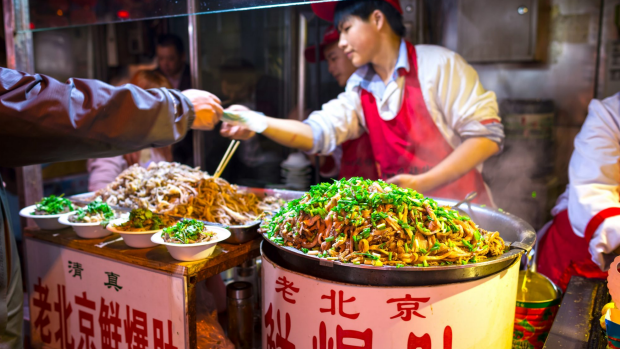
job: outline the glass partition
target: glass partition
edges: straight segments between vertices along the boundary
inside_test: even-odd
[[[308,4],[315,2],[325,2],[325,0],[12,0],[16,2],[26,3],[29,10],[30,19],[29,30],[38,31],[55,28],[100,24],[105,24],[129,21],[180,16],[185,16],[193,14],[219,13],[255,9],[261,9]]]

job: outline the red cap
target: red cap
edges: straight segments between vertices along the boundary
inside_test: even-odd
[[[314,12],[318,17],[333,23],[334,17],[335,9],[338,2],[324,2],[322,3],[312,3],[311,5]],[[393,6],[399,13],[404,14],[400,4],[399,0],[383,0]]]
[[[325,60],[324,52],[324,48],[329,45],[333,43],[338,43],[340,35],[337,29],[333,25],[328,27],[319,46],[319,57],[320,61]],[[305,59],[311,63],[316,63],[316,46],[311,46],[305,49]]]

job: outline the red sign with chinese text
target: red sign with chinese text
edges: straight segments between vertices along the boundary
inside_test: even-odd
[[[442,349],[483,348],[506,349],[511,348],[516,295],[518,264],[512,266],[504,272],[481,280],[465,283],[424,287],[372,287],[342,284],[314,278],[286,270],[274,264],[263,256],[262,280],[263,284],[263,349],[376,349],[398,348],[407,349]]]
[[[179,349],[186,348],[184,306],[184,284],[183,279],[116,262],[27,238],[29,289],[30,315],[32,320],[31,339],[33,348],[84,349]]]

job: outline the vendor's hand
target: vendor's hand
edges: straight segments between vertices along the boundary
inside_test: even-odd
[[[247,140],[254,136],[256,133],[242,126],[238,125],[234,125],[224,122],[221,127],[220,134],[224,137],[239,140]]]
[[[212,130],[222,117],[223,111],[220,99],[214,95],[208,92],[194,89],[190,89],[182,92],[184,96],[188,98],[193,105],[196,115],[195,119],[192,125],[192,128],[198,130]]]
[[[386,181],[388,183],[394,184],[402,188],[409,188],[415,190],[420,193],[423,193],[432,190],[434,188],[427,178],[423,175],[400,174],[391,178]]]
[[[230,112],[239,112],[250,111],[252,110],[243,105],[240,105],[234,104],[225,109],[225,111]]]
[[[223,121],[231,125],[240,126],[244,129],[257,133],[261,133],[267,129],[268,125],[267,117],[263,114],[258,112],[252,111],[246,107],[241,105],[233,105],[225,110],[223,117]]]

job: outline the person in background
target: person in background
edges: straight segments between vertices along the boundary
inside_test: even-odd
[[[104,188],[116,178],[122,171],[135,164],[139,164],[145,168],[152,163],[157,163],[161,161],[172,161],[172,150],[170,146],[159,148],[148,148],[132,153],[114,157],[90,159],[87,163],[87,168],[90,175],[88,187],[89,191],[95,191]],[[143,89],[162,88],[172,89],[171,85],[167,79],[161,74],[155,71],[141,70],[136,73],[132,78],[130,83]]]
[[[63,83],[45,75],[25,73],[0,67],[0,150],[0,167],[14,167],[42,163],[77,160],[91,157],[114,156],[136,151],[149,146],[163,147],[182,139],[189,129],[210,130],[219,122],[223,111],[218,98],[207,92],[196,90],[176,91],[163,88],[144,90],[130,84],[114,87],[96,80],[72,78]],[[0,186],[0,295],[0,348],[23,349],[23,295],[20,262],[18,257],[5,190]]]
[[[229,59],[220,68],[221,85],[223,106],[232,105],[242,105],[250,109],[270,115],[278,115],[279,94],[272,77],[258,74],[255,66],[250,62],[244,59]],[[262,135],[256,135],[241,143],[227,168],[224,178],[235,184],[252,187],[264,187],[281,181],[280,165],[285,158],[286,148]],[[221,141],[212,136],[212,142],[219,143],[223,140],[224,144],[218,144],[219,148],[225,151],[231,141],[221,137]],[[215,161],[219,163],[220,158],[214,158]]]
[[[345,92],[323,106],[322,110],[313,112],[305,122],[270,118],[241,107],[229,108],[238,115],[233,118],[223,118],[236,126],[224,129],[224,135],[242,139],[250,136],[254,132],[260,133],[286,146],[324,155],[332,153],[338,145],[367,133],[376,164],[379,177],[402,187],[414,189],[426,195],[460,200],[473,191],[479,192],[474,202],[492,205],[491,195],[480,173],[482,163],[500,150],[504,135],[495,94],[484,89],[475,70],[457,54],[442,47],[426,45],[413,45],[404,40],[405,30],[400,3],[396,0],[362,0],[337,2],[312,3],[313,9],[321,18],[332,21],[341,32],[339,46],[358,69],[348,80]]]
[[[320,171],[322,176],[327,178],[335,176],[339,178],[361,177],[374,180],[378,179],[373,153],[367,150],[371,148],[369,136],[365,133],[355,140],[346,141],[341,145],[329,156],[321,157],[321,166]],[[340,34],[335,27],[332,25],[327,28],[319,47],[319,59],[327,61],[329,73],[333,76],[341,88],[345,88],[348,80],[355,72],[357,69],[338,45]],[[311,63],[316,63],[316,46],[311,46],[305,49],[305,59]]]
[[[588,116],[574,142],[574,149],[569,166],[569,183],[566,190],[558,199],[552,211],[554,218],[538,234],[539,242],[537,247],[538,271],[548,277],[565,291],[571,276],[581,276],[591,278],[606,278],[610,264],[620,251],[620,93],[603,100],[593,100],[589,106]]]
[[[186,61],[186,56],[182,40],[178,36],[171,34],[166,34],[158,37],[156,48],[156,56],[158,68],[155,70],[165,76],[172,86],[172,88],[183,91],[192,88],[191,81],[190,69]]]
[[[190,70],[186,60],[183,42],[178,36],[171,34],[165,34],[158,37],[156,48],[156,59],[158,67],[155,71],[163,75],[169,82],[173,89],[184,90],[192,88]],[[194,166],[193,151],[193,131],[190,130],[185,138],[173,146],[173,157],[174,161],[187,165]]]

